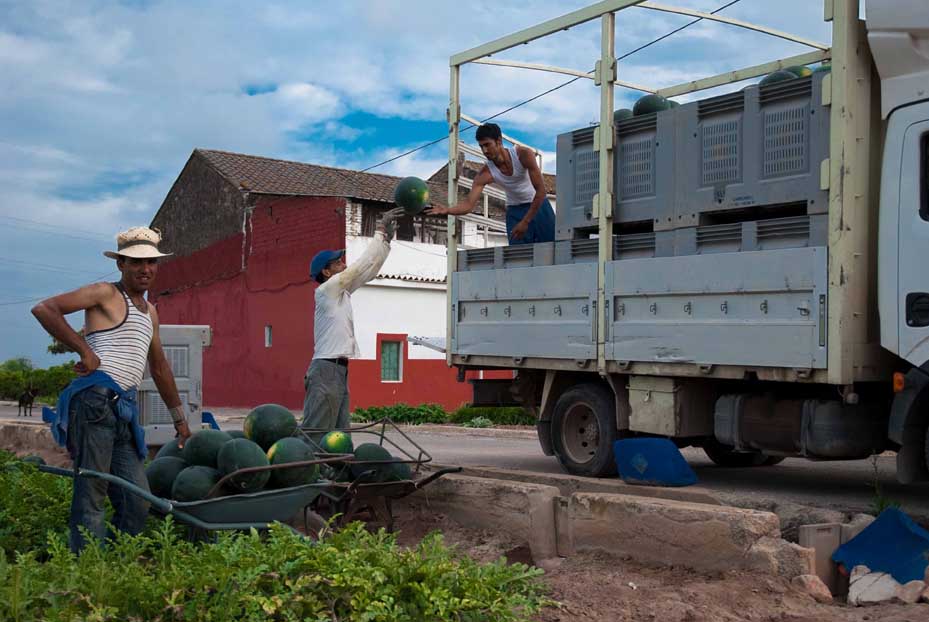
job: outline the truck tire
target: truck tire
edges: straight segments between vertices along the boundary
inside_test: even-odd
[[[718,466],[726,468],[741,468],[763,466],[772,466],[782,462],[784,458],[779,456],[770,456],[760,452],[737,452],[730,446],[721,444],[715,440],[703,446],[704,451],[711,461]]]
[[[552,420],[552,438],[555,453],[564,469],[574,475],[597,477],[615,475],[617,470],[613,453],[613,444],[617,437],[617,430],[614,397],[610,389],[600,384],[590,383],[576,386],[564,392],[555,404]]]

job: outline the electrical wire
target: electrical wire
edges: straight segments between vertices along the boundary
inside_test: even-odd
[[[552,93],[578,81],[582,78],[578,76],[501,111],[482,120],[481,124],[485,123]],[[703,17],[699,17],[653,40],[618,57],[617,61],[622,60],[683,30],[703,20]],[[366,172],[397,160],[444,141],[448,139],[448,135],[434,140],[416,147],[396,156],[390,158],[361,170],[361,172]],[[740,2],[742,0],[733,0],[712,11],[711,14],[715,14]],[[466,128],[459,128],[459,134],[474,128],[475,124],[469,124]]]
[[[25,299],[0,302],[0,307],[26,304],[40,301],[55,295],[55,293],[46,294],[46,295]],[[119,273],[119,271],[113,271],[102,274],[91,279],[91,282],[97,282],[111,276]]]

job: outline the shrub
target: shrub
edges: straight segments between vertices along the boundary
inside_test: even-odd
[[[535,425],[536,421],[531,414],[521,407],[469,407],[461,407],[449,416],[449,422],[459,424],[464,424],[476,418],[484,418],[490,420],[492,425]]]
[[[66,533],[72,493],[72,481],[68,478],[42,473],[33,465],[20,462],[13,454],[0,450],[0,549],[11,558],[16,551],[25,552],[44,545],[48,530],[60,533]]]
[[[439,404],[422,404],[418,406],[413,406],[401,403],[394,405],[373,407],[355,410],[352,414],[352,420],[356,422],[366,422],[375,421],[385,417],[389,418],[396,423],[422,424],[429,423],[445,423],[449,416]]]
[[[492,426],[493,422],[489,419],[485,417],[477,417],[468,421],[463,424],[465,427],[476,428],[487,428]]]

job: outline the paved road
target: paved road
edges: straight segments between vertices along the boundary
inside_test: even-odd
[[[768,504],[792,503],[849,512],[870,511],[875,500],[874,481],[878,482],[885,497],[901,504],[902,508],[924,522],[929,522],[929,484],[905,487],[895,482],[895,457],[888,455],[877,458],[877,475],[871,460],[840,462],[814,462],[798,459],[788,459],[774,467],[746,469],[724,469],[714,466],[699,449],[684,449],[684,455],[696,472],[701,486],[716,492],[723,501],[746,507],[763,507]],[[561,468],[554,458],[544,456],[537,441],[531,433],[509,433],[507,437],[477,436],[481,431],[471,434],[417,431],[413,428],[405,428],[413,440],[431,454],[435,463],[469,466],[489,466],[539,472],[562,473]],[[0,419],[15,420],[16,407],[0,403]],[[241,427],[242,416],[220,417],[222,427]]]

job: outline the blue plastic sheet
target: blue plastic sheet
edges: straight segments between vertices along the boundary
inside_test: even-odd
[[[837,549],[832,556],[833,561],[844,565],[849,572],[856,566],[864,565],[874,572],[885,572],[891,574],[895,580],[902,584],[914,580],[922,580],[929,560],[929,533],[903,512],[895,508],[888,508],[882,512],[877,519],[857,536]]]
[[[691,485],[697,483],[697,477],[674,443],[664,438],[637,438],[614,441],[614,455],[620,477],[628,483],[678,487]]]

